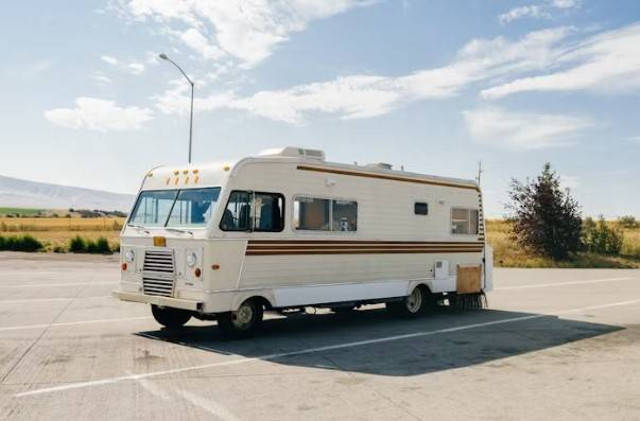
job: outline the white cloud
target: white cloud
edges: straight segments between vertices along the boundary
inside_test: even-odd
[[[567,46],[567,52],[560,57],[557,64],[566,68],[548,74],[517,79],[482,91],[482,97],[489,99],[501,98],[518,92],[535,91],[576,91],[583,90],[599,92],[636,92],[640,87],[640,24],[635,24],[620,29],[593,36],[575,45]]]
[[[546,0],[548,1],[538,4],[533,4],[516,7],[498,16],[499,21],[503,24],[507,24],[517,20],[526,18],[543,19],[550,19],[552,16],[552,12],[554,9],[567,10],[574,8],[578,8],[581,4],[581,0]]]
[[[113,81],[101,72],[95,72],[92,77],[93,77],[93,79],[102,84],[109,84]]]
[[[114,57],[106,55],[104,55],[100,57],[103,61],[111,65],[118,65],[119,61]]]
[[[301,85],[282,90],[261,91],[241,99],[230,93],[214,94],[212,98],[198,99],[196,103],[209,101],[217,107],[246,110],[254,114],[275,120],[297,124],[304,123],[306,113],[318,112],[336,114],[345,119],[373,117],[384,114],[405,103],[427,99],[441,99],[457,95],[471,84],[516,72],[538,70],[553,63],[559,54],[554,47],[572,31],[567,28],[554,28],[530,33],[518,41],[512,42],[502,37],[489,40],[473,40],[461,49],[454,61],[446,66],[418,71],[404,76],[392,77],[372,75],[355,75],[340,77],[334,80]],[[167,114],[185,109],[187,87],[183,84],[173,86],[157,99],[159,108]]]
[[[499,19],[501,23],[506,24],[511,22],[517,20],[529,17],[530,18],[547,18],[551,16],[548,13],[543,11],[542,7],[535,5],[527,5],[514,8],[505,13],[500,15]]]
[[[492,146],[514,150],[532,150],[545,148],[566,146],[576,143],[576,137],[583,130],[593,126],[592,122],[586,118],[556,114],[516,113],[493,107],[467,111],[463,113],[468,132],[476,142]]]
[[[119,70],[133,74],[138,75],[142,74],[146,70],[146,66],[142,62],[132,61],[126,63],[112,56],[106,55],[102,55],[101,58],[104,62],[119,69]]]
[[[581,0],[553,0],[552,2],[552,6],[559,9],[567,9],[580,6],[581,2]]]
[[[76,100],[76,108],[59,108],[51,110],[45,112],[45,118],[54,124],[64,127],[74,129],[81,129],[85,128],[91,130],[104,132],[110,130],[124,130],[137,129],[141,128],[143,124],[153,119],[153,113],[149,108],[129,107],[119,107],[112,101],[104,100],[95,98],[81,97]]]
[[[255,65],[269,56],[278,45],[288,40],[292,33],[304,31],[310,21],[326,18],[346,11],[354,7],[372,4],[372,0],[291,0],[281,1],[259,0],[248,1],[244,0],[121,0],[124,9],[135,18],[141,20],[149,19],[163,24],[168,28],[167,33],[175,34],[184,44],[198,53],[204,59],[217,59],[225,55],[232,56],[248,67]],[[216,35],[207,37],[208,32]]]

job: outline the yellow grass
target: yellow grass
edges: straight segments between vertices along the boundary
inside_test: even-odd
[[[0,217],[0,235],[28,234],[45,243],[47,251],[57,246],[65,246],[72,237],[79,236],[94,240],[100,237],[106,237],[112,246],[117,246],[120,230],[125,222],[124,218],[109,217],[99,218],[80,218],[76,217],[68,218],[61,217],[57,218],[50,217],[38,218],[16,218]]]
[[[624,229],[624,242],[621,256],[617,257],[605,256],[589,253],[579,253],[569,261],[557,262],[545,257],[537,256],[523,249],[516,244],[511,237],[510,223],[503,220],[487,220],[487,239],[494,249],[494,261],[496,266],[509,267],[584,267],[640,268],[640,229]]]

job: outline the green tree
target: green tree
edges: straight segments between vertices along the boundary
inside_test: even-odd
[[[546,163],[541,174],[534,180],[527,179],[525,183],[513,178],[509,192],[510,202],[506,207],[508,214],[507,219],[512,222],[514,239],[519,245],[536,253],[550,257],[556,260],[566,259],[573,253],[579,250],[581,246],[581,233],[582,223],[579,206],[568,190],[561,190],[559,177],[551,168],[550,164]]]

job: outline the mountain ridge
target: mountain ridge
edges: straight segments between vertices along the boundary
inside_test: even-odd
[[[136,196],[127,194],[108,192],[108,191],[25,180],[8,176],[0,175],[0,207],[52,209],[66,209],[70,208],[81,209],[98,209],[108,211],[118,211],[129,212]]]

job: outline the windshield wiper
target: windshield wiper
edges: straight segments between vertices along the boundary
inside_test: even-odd
[[[165,230],[172,232],[185,233],[187,233],[193,236],[193,232],[192,232],[188,230],[184,230],[175,228],[165,227]]]
[[[141,230],[148,234],[150,234],[150,231],[149,231],[143,227],[138,225],[129,224],[128,226],[136,229]]]

